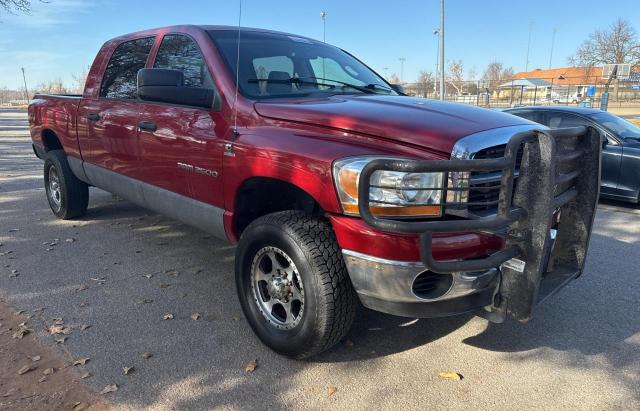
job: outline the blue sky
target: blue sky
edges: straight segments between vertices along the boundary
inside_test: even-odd
[[[60,78],[70,85],[73,73],[81,73],[84,67],[89,66],[101,44],[110,38],[137,30],[174,24],[237,24],[238,0],[179,1],[171,0],[92,0],[50,0],[36,5],[31,16],[0,15],[0,87],[16,88],[21,86],[20,67],[25,66],[28,84],[34,85],[48,79]],[[529,68],[547,68],[553,28],[557,28],[553,62],[556,67],[567,66],[567,59],[592,30],[608,26],[617,17],[626,17],[640,30],[640,8],[635,0],[620,0],[612,7],[605,7],[603,1],[583,0],[484,0],[446,0],[446,60],[461,59],[466,69],[474,69],[479,76],[490,61],[498,60],[517,71],[524,71],[529,25],[533,21]],[[439,25],[439,0],[354,1],[348,0],[243,0],[243,25],[284,31],[322,39],[321,9],[327,11],[327,41],[353,53],[381,74],[400,73],[399,57],[405,57],[404,78],[408,81],[414,80],[420,70],[434,71],[437,43],[432,31]]]

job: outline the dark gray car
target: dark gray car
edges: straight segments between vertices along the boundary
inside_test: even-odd
[[[625,120],[610,113],[594,109],[567,107],[536,107],[532,106],[504,110],[507,112],[553,128],[568,127],[586,125],[598,128],[603,138],[601,185],[601,196],[614,199],[638,203],[640,188],[640,128]]]

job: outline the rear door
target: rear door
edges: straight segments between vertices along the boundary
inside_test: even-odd
[[[116,47],[112,53],[104,72],[98,98],[84,98],[78,112],[79,122],[83,123],[81,139],[88,142],[88,150],[83,150],[83,157],[89,163],[120,174],[137,179],[141,178],[138,161],[137,125],[140,106],[137,97],[137,72],[144,67],[154,42],[154,37],[144,37],[123,42]]]
[[[581,126],[587,126],[596,127],[600,132],[603,139],[607,143],[603,146],[602,153],[601,178],[601,192],[604,194],[611,194],[615,195],[617,191],[622,153],[622,146],[614,139],[609,136],[601,127],[585,118],[569,113],[558,111],[549,111],[544,113],[542,123],[552,128],[557,128]]]
[[[211,108],[192,107],[167,103],[143,102],[141,107],[140,122],[152,122],[152,129],[140,129],[139,137],[144,181],[153,185],[223,208],[221,176],[223,145],[221,138],[223,122],[218,108],[213,101]],[[188,35],[175,33],[171,33],[164,36],[156,54],[153,67],[178,70],[184,73],[184,86],[215,89],[211,73],[196,41]]]

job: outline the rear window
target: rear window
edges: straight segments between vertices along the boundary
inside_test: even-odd
[[[137,74],[139,70],[145,67],[146,61],[154,42],[154,37],[147,37],[124,42],[117,46],[110,59],[104,74],[101,89],[100,96],[108,98],[129,99],[137,99]]]

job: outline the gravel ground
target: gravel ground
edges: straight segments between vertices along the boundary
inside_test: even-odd
[[[76,221],[57,221],[48,208],[42,185],[42,163],[31,152],[25,114],[6,110],[0,114],[0,293],[17,309],[33,314],[34,330],[43,342],[63,354],[91,358],[84,367],[93,376],[84,381],[99,393],[107,384],[118,384],[118,391],[104,396],[114,409],[288,409],[292,408],[513,409],[640,409],[640,209],[610,202],[600,205],[585,274],[538,309],[534,320],[525,326],[511,321],[498,326],[473,316],[426,320],[407,320],[362,309],[348,338],[331,351],[303,363],[282,358],[261,345],[244,320],[235,294],[233,278],[233,247],[214,240],[200,232],[116,198],[98,189],[92,189],[88,215]],[[71,331],[62,349],[46,331],[56,317],[63,317]],[[443,370],[463,374],[462,381],[448,381],[437,376]],[[252,373],[245,372],[245,363],[257,359],[258,368]],[[125,376],[121,368],[134,366],[133,371]],[[165,314],[172,314],[174,319],[164,320]],[[327,387],[338,389],[330,396]]]

